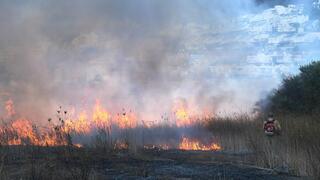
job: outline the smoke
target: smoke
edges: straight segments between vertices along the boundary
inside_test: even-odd
[[[173,102],[177,99],[184,99],[195,109],[200,111],[205,109],[214,112],[222,111],[247,110],[260,97],[266,83],[276,84],[271,78],[253,79],[241,75],[237,76],[238,70],[243,65],[247,65],[246,58],[250,55],[247,44],[238,39],[237,30],[241,29],[243,24],[236,22],[237,18],[244,15],[261,11],[261,2],[243,0],[235,1],[219,1],[199,0],[195,1],[147,0],[132,1],[128,0],[106,1],[99,0],[87,1],[59,1],[0,1],[0,92],[3,100],[13,99],[17,111],[40,121],[49,116],[60,105],[70,107],[87,108],[98,98],[110,111],[120,111],[124,108],[138,112],[144,118],[156,118],[171,110]]]

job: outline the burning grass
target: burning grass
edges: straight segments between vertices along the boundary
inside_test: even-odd
[[[206,124],[200,123],[197,119],[192,119],[188,112],[185,108],[175,111],[178,124],[173,126],[168,124],[160,125],[146,126],[138,123],[138,117],[132,112],[125,112],[114,115],[108,112],[98,101],[90,114],[83,110],[73,119],[68,116],[68,112],[59,107],[58,112],[57,119],[48,119],[47,125],[43,126],[37,126],[30,121],[24,118],[16,117],[15,111],[12,102],[6,103],[7,115],[0,127],[0,142],[2,151],[5,146],[14,147],[19,147],[23,146],[34,149],[38,147],[55,149],[60,147],[63,151],[63,158],[71,158],[75,152],[95,151],[105,155],[111,155],[115,153],[124,151],[136,154],[142,150],[161,151],[165,151],[173,149],[199,151],[208,151],[212,152],[219,151],[240,153],[238,152],[255,153],[255,165],[271,168],[285,167],[289,173],[300,175],[309,175],[315,177],[319,177],[318,171],[320,160],[318,156],[320,148],[320,144],[317,137],[318,135],[319,122],[316,117],[303,117],[299,118],[293,117],[278,117],[283,127],[283,135],[270,139],[265,137],[262,130],[262,118],[251,118],[247,116],[241,116],[229,118],[217,118],[207,119]],[[81,172],[81,168],[76,168],[76,172]],[[3,157],[7,157],[7,153],[3,153]],[[205,127],[209,130],[205,132]],[[83,167],[86,163],[84,159]],[[92,156],[91,152],[88,156]],[[251,159],[248,163],[252,163]],[[93,157],[86,157],[89,159]],[[70,167],[74,168],[72,164]]]
[[[254,152],[256,155],[255,163],[260,166],[271,168],[285,167],[291,173],[302,175],[311,175],[315,177],[319,177],[318,171],[320,160],[318,156],[320,148],[318,137],[319,122],[317,117],[290,117],[284,116],[278,118],[283,128],[282,136],[270,138],[265,137],[262,130],[262,121],[261,117],[251,118],[245,115],[234,117],[208,119],[205,124],[199,123],[198,118],[192,118],[192,114],[185,105],[177,105],[174,110],[176,121],[175,125],[168,124],[147,126],[139,123],[137,115],[131,111],[119,113],[114,115],[106,110],[98,100],[91,113],[83,111],[71,118],[66,111],[60,107],[57,111],[57,119],[48,119],[47,125],[43,126],[37,126],[25,118],[17,117],[13,103],[10,99],[5,106],[7,113],[0,127],[0,144],[3,146],[14,146],[65,147],[68,149],[78,148],[85,149],[95,149],[107,153],[115,151],[129,151],[135,154],[139,149],[152,150],[168,150],[173,149],[201,151],[248,152]],[[209,130],[205,132],[204,125]]]
[[[58,146],[93,147],[106,150],[117,149],[121,150],[128,149],[135,151],[139,148],[145,148],[150,149],[154,148],[161,149],[174,149],[193,150],[214,151],[221,150],[221,147],[215,142],[213,138],[207,138],[208,134],[194,136],[199,132],[203,131],[204,127],[198,126],[202,129],[197,129],[198,118],[195,118],[184,104],[178,104],[174,108],[173,112],[176,124],[154,124],[151,126],[147,126],[143,123],[139,125],[137,115],[132,111],[113,114],[107,111],[98,100],[90,113],[86,111],[81,111],[78,115],[73,112],[70,113],[60,107],[57,111],[56,119],[49,118],[48,123],[43,126],[38,126],[25,118],[17,117],[14,107],[13,101],[9,100],[6,104],[7,116],[2,122],[0,129],[0,133],[1,137],[0,142],[1,145],[21,145],[44,146]],[[202,137],[205,137],[206,143],[201,142]]]
[[[195,140],[187,138],[188,137],[183,137],[181,143],[180,143],[178,148],[182,150],[193,150],[210,151],[216,151],[221,150],[221,146],[219,144],[215,143],[214,143],[207,145],[202,144],[199,140]]]
[[[288,167],[291,173],[302,175],[311,175],[319,178],[318,171],[320,159],[317,155],[319,151],[319,142],[316,137],[318,122],[315,118],[307,121],[295,119],[296,124],[290,121],[285,117],[279,118],[284,130],[282,136],[274,140],[266,139],[261,128],[262,124],[262,119],[258,118],[253,119],[246,116],[241,116],[233,118],[222,118],[208,119],[206,124],[202,124],[195,120],[186,120],[187,124],[145,126],[138,123],[138,117],[132,112],[124,112],[115,116],[110,113],[97,102],[91,113],[83,111],[73,119],[68,117],[68,112],[59,107],[58,112],[57,119],[49,119],[47,126],[37,126],[30,121],[24,118],[16,117],[12,102],[6,104],[7,114],[0,128],[0,135],[1,151],[6,149],[6,152],[2,154],[4,158],[3,162],[9,162],[7,153],[13,151],[20,153],[21,157],[26,156],[34,156],[37,152],[37,148],[44,148],[47,152],[41,153],[58,154],[54,157],[60,158],[59,162],[64,162],[70,176],[88,177],[90,170],[87,166],[93,163],[95,154],[102,154],[106,156],[112,156],[120,152],[128,152],[131,154],[141,154],[138,156],[145,156],[140,152],[149,151],[155,152],[169,151],[174,149],[186,151],[203,151],[213,152],[217,151],[230,152],[254,152],[256,165],[270,168],[283,167]],[[80,163],[81,167],[76,167],[72,164],[80,155],[82,159]],[[186,116],[187,112],[179,114],[178,118],[191,118]],[[34,166],[30,170],[31,176],[36,176]],[[205,131],[204,125],[213,133]],[[30,148],[31,152],[21,155]],[[31,158],[31,165],[34,158]],[[50,162],[51,157],[47,157]],[[2,170],[0,165],[0,175]],[[184,122],[180,120],[179,123]],[[305,143],[312,142],[312,144]]]
[[[68,144],[68,134],[63,131],[63,126],[55,126],[50,129],[44,128],[39,128],[31,123],[31,122],[25,119],[19,119],[12,121],[8,124],[6,124],[0,127],[1,145],[24,145],[47,146],[59,146]]]

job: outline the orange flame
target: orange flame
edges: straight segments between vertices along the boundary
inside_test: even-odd
[[[114,122],[119,128],[124,129],[133,128],[137,127],[137,118],[135,114],[131,112],[128,113],[124,112],[122,114],[118,114],[117,118],[116,116],[115,119],[116,121]]]
[[[221,150],[221,146],[219,144],[213,143],[209,145],[204,145],[198,141],[196,140],[192,140],[185,137],[184,138],[183,136],[182,141],[179,145],[179,149],[186,150],[194,150],[211,151],[216,151]]]
[[[86,134],[90,133],[91,129],[90,127],[90,123],[88,122],[87,113],[85,111],[81,111],[77,119],[75,121],[71,120],[67,120],[66,123],[65,127],[65,131],[68,132],[74,131],[75,133],[82,134]]]
[[[17,119],[10,122],[6,125],[0,125],[0,144],[11,145],[25,145],[50,146],[68,145],[70,140],[71,134],[81,134],[88,135],[95,130],[100,129],[108,130],[109,134],[111,131],[111,127],[115,126],[121,129],[135,128],[138,127],[138,119],[136,114],[132,111],[126,112],[123,109],[123,113],[115,115],[110,113],[101,105],[98,99],[93,109],[89,112],[83,110],[78,115],[71,112],[70,118],[67,111],[61,111],[61,106],[58,111],[59,125],[54,125],[50,118],[48,127],[36,127],[29,120],[22,118]],[[194,115],[185,102],[181,101],[176,104],[173,108],[175,114],[176,124],[177,127],[192,125],[195,121]],[[221,148],[219,145],[214,143],[207,146],[200,143],[199,141],[193,140],[183,137],[181,142],[179,145],[179,149],[190,150],[220,150]],[[16,113],[14,108],[14,104],[12,100],[8,100],[6,103],[5,108],[7,112],[7,116],[11,119]],[[169,145],[163,144],[165,145],[157,145],[145,146],[146,149],[169,149]],[[114,148],[119,149],[128,149],[128,143],[117,142]],[[143,128],[149,128],[153,126],[143,122]],[[77,147],[82,147],[82,144],[73,144]]]
[[[189,116],[189,114],[186,109],[182,108],[180,108],[176,111],[175,115],[176,113],[176,124],[178,127],[189,126],[193,124],[194,123],[194,119]]]
[[[66,145],[67,144],[67,142],[59,133],[52,131],[44,131],[32,125],[31,122],[25,119],[17,119],[11,123],[11,126],[7,127],[1,127],[0,132],[1,132],[1,136],[7,138],[4,142],[2,138],[2,143],[6,142],[6,144],[9,145],[27,145],[48,146]]]
[[[96,103],[93,113],[93,117],[92,117],[94,125],[99,128],[105,128],[109,126],[110,126],[110,116],[108,112],[102,107],[101,107],[99,99],[98,101],[97,99]]]
[[[174,103],[172,109],[175,121],[176,121],[175,124],[177,127],[186,127],[194,125],[200,122],[199,120],[204,120],[209,118],[213,116],[213,114],[209,107],[200,107],[183,99],[177,99]]]

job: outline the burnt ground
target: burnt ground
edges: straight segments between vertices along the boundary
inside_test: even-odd
[[[123,151],[108,153],[103,153],[95,151],[68,149],[70,150],[52,149],[33,149],[30,151],[20,150],[8,151],[0,168],[1,179],[57,179],[61,180],[66,179],[157,179],[269,179],[273,180],[282,179],[303,179],[300,177],[296,177],[285,172],[281,172],[273,170],[256,167],[250,164],[254,157],[248,153],[236,154],[221,152],[185,151],[177,150],[143,150],[139,152],[131,153]]]
[[[250,159],[249,155],[242,154],[232,154],[217,152],[187,151],[173,150],[166,151],[160,151],[156,153],[152,152],[151,153],[154,158],[151,160],[141,160],[136,159],[132,162],[127,164],[125,169],[114,168],[112,165],[107,170],[108,178],[121,179],[275,179],[300,179],[302,178],[291,176],[288,174],[282,174],[281,172],[277,172],[273,170],[256,167],[244,164],[241,160],[245,156]],[[140,172],[137,174],[133,174],[130,172]]]

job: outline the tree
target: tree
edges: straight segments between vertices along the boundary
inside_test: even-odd
[[[269,109],[275,112],[280,112],[303,113],[309,113],[320,112],[320,61],[314,62],[310,64],[300,67],[300,73],[297,75],[288,77],[283,80],[282,85],[271,94],[269,98]]]

